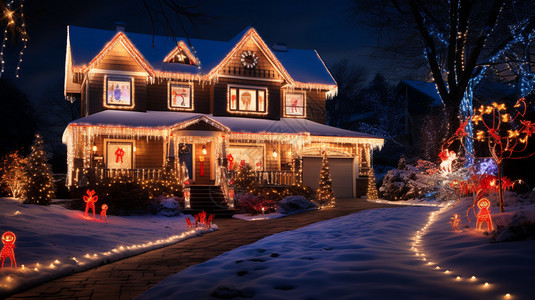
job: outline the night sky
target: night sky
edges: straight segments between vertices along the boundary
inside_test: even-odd
[[[328,66],[344,59],[367,68],[372,74],[378,71],[375,62],[365,55],[371,52],[375,39],[370,30],[365,30],[357,21],[352,9],[352,0],[334,1],[330,3],[323,1],[292,1],[276,0],[259,2],[253,1],[231,1],[209,0],[200,2],[195,10],[209,16],[194,20],[194,27],[188,26],[188,34],[193,38],[217,40],[230,40],[248,26],[254,26],[268,45],[278,42],[285,42],[289,48],[316,49]],[[12,79],[34,102],[39,100],[44,93],[62,91],[64,71],[66,36],[66,25],[72,25],[114,30],[116,21],[126,22],[126,32],[152,33],[152,28],[149,16],[141,0],[116,0],[112,1],[92,0],[70,1],[49,0],[45,1],[25,1],[25,9],[29,38],[28,47],[25,53],[19,79],[14,79],[18,51],[21,45],[9,43],[7,49],[6,72],[1,76]],[[170,33],[161,22],[156,21],[155,34],[166,35]],[[175,18],[170,17],[176,36],[184,36]],[[157,14],[153,17],[163,20],[162,16]],[[158,1],[148,1],[152,6]]]

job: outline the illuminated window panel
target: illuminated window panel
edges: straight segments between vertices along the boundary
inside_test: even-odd
[[[228,91],[228,95],[227,110],[232,113],[249,114],[267,114],[267,89],[265,88],[244,86],[229,86]]]
[[[190,111],[194,109],[193,100],[193,87],[191,84],[177,83],[168,83],[168,108],[171,110],[186,110]]]
[[[108,108],[129,108],[133,107],[134,103],[133,98],[133,91],[132,78],[125,78],[105,77],[105,97],[104,106]]]
[[[284,98],[284,117],[306,117],[306,97],[304,92],[286,92]]]

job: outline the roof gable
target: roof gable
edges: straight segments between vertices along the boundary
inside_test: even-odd
[[[288,83],[292,83],[295,81],[293,79],[286,70],[270,49],[262,39],[254,28],[249,28],[238,41],[232,49],[227,53],[225,57],[218,65],[211,69],[208,74],[210,77],[217,76],[221,69],[229,63],[233,59],[238,56],[240,52],[248,42],[253,42],[257,47],[257,48],[263,55],[272,65],[274,69],[278,72],[281,77],[285,79]],[[237,39],[235,37],[231,42]]]
[[[184,41],[180,40],[177,44],[177,45],[163,60],[164,63],[168,63],[172,61],[172,59],[176,57],[178,55],[185,55],[193,65],[198,65],[198,59],[194,56],[190,50],[184,42]]]

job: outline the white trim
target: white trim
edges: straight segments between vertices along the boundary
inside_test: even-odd
[[[88,71],[88,73],[105,74],[118,75],[137,76],[149,76],[147,72],[131,71],[112,70],[106,69],[101,69],[93,68]]]
[[[266,78],[268,79],[263,78],[259,78],[243,76],[231,75],[217,75],[217,77],[232,78],[236,79],[249,80],[263,81],[274,82],[284,82],[284,80],[282,79],[272,79]]]

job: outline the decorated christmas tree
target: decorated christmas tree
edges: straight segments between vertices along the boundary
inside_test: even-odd
[[[370,168],[368,172],[368,184],[367,195],[368,199],[373,200],[379,199],[378,194],[376,183],[376,179],[375,177],[373,168]]]
[[[255,174],[254,173],[250,165],[248,164],[244,164],[239,168],[234,181],[234,184],[240,188],[244,189],[245,191],[246,192],[253,193],[255,188],[256,182]]]
[[[334,192],[332,188],[332,182],[330,174],[328,162],[326,154],[324,152],[322,160],[322,165],[320,173],[319,186],[317,190],[317,200],[320,206],[322,207],[335,206],[335,197]]]
[[[42,138],[37,134],[30,154],[26,160],[26,165],[24,170],[27,181],[24,187],[23,195],[22,197],[25,203],[44,205],[49,205],[54,195],[54,187],[52,174],[50,166],[47,162],[47,154],[44,148],[44,143]]]

